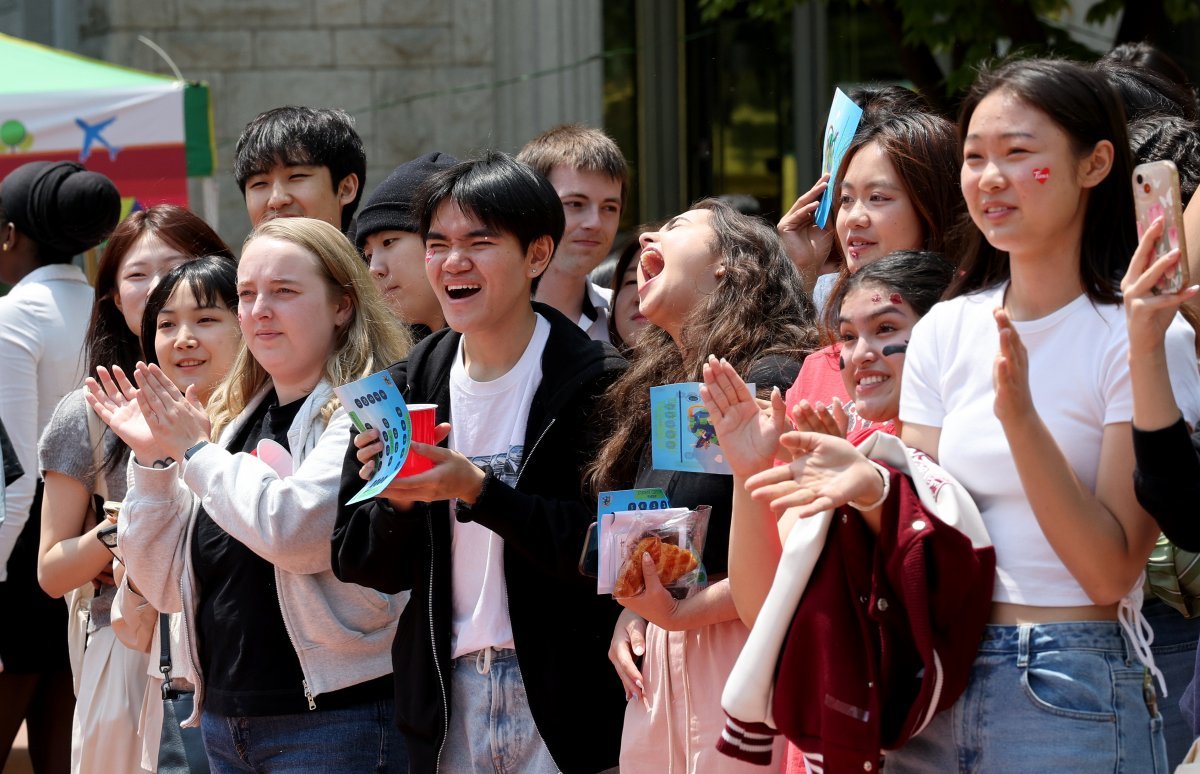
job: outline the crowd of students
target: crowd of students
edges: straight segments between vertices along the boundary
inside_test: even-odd
[[[964,99],[957,127],[908,90],[888,86],[855,93],[865,115],[835,178],[820,178],[774,227],[715,198],[636,232],[603,282],[596,270],[613,250],[629,179],[621,149],[601,130],[555,126],[512,156],[492,151],[461,161],[436,150],[399,166],[361,206],[366,155],[348,116],[337,110],[283,107],[259,115],[237,141],[235,171],[253,227],[237,258],[199,217],[163,204],[118,219],[119,197],[109,181],[70,162],[26,164],[0,182],[0,278],[16,285],[0,302],[0,438],[6,485],[0,556],[0,747],[26,722],[36,771],[159,771],[164,688],[195,692],[186,727],[199,727],[211,771],[680,772],[793,771],[1169,771],[1199,732],[1193,678],[1200,625],[1143,592],[1144,568],[1161,531],[1180,551],[1197,548],[1200,388],[1195,331],[1197,288],[1159,294],[1157,282],[1182,261],[1200,272],[1200,207],[1186,209],[1190,254],[1153,255],[1162,220],[1137,233],[1130,182],[1134,162],[1174,160],[1189,200],[1200,168],[1196,91],[1145,47],[1116,50],[1095,66],[1054,59],[1015,60],[983,71]],[[701,559],[708,583],[682,599],[666,589],[647,560],[643,592],[613,599],[579,568],[600,491],[660,487],[673,507],[711,507]],[[333,388],[385,370],[410,404],[436,405],[435,444],[412,444],[432,469],[394,479],[376,498],[350,504],[384,449],[377,429],[358,433]],[[732,475],[656,470],[651,453],[651,387],[697,381]],[[93,292],[71,257],[106,240]],[[832,186],[836,213],[826,228],[814,222],[820,196]]]

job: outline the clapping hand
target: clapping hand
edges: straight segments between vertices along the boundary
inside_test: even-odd
[[[800,400],[793,409],[791,417],[797,430],[827,434],[842,438],[846,437],[849,421],[848,415],[840,399],[836,395],[828,406],[819,401],[814,406],[806,400]]]
[[[783,399],[777,387],[772,392],[769,408],[765,410],[750,391],[746,383],[729,363],[712,355],[703,368],[703,382],[700,391],[722,449],[735,475],[744,478],[770,466],[777,455],[780,436],[789,429]]]
[[[88,377],[85,381],[87,391],[85,398],[93,410],[134,453],[135,458],[147,464],[154,460],[166,457],[156,442],[152,430],[146,422],[139,404],[138,391],[130,382],[120,367],[113,365],[111,372],[102,366],[97,367],[97,378]]]
[[[993,312],[1000,334],[1000,349],[994,360],[993,371],[993,380],[995,392],[994,411],[1003,426],[1010,426],[1016,421],[1036,416],[1029,383],[1029,372],[1028,353],[1006,310],[998,308]]]
[[[209,440],[211,427],[207,412],[197,396],[195,385],[189,385],[186,394],[181,392],[156,364],[147,365],[139,361],[135,375],[139,389],[137,395],[142,414],[159,447],[175,460],[182,460],[184,452],[201,441]]]
[[[851,502],[875,502],[882,492],[882,482],[874,465],[848,441],[828,434],[796,431],[783,434],[780,443],[794,455],[791,463],[764,470],[747,480],[746,487],[753,499],[767,504],[777,515],[792,507],[797,517],[808,517]]]

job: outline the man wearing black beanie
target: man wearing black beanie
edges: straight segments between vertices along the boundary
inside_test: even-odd
[[[396,316],[413,327],[414,340],[419,340],[433,331],[444,327],[445,323],[438,300],[429,284],[424,267],[425,247],[420,235],[413,205],[416,192],[432,175],[456,164],[458,160],[444,153],[434,151],[400,165],[375,189],[358,216],[355,244],[368,262],[371,275]]]

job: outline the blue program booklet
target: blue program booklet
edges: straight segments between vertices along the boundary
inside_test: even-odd
[[[721,451],[718,439],[707,409],[700,398],[700,382],[689,382],[654,387],[650,389],[652,462],[654,469],[725,474],[732,474],[730,467]],[[749,387],[752,393],[756,388],[752,383]]]
[[[335,388],[335,392],[348,411],[355,427],[359,433],[379,427],[384,447],[382,455],[376,459],[376,467],[369,481],[347,504],[352,504],[375,497],[393,480],[404,464],[411,445],[411,422],[407,405],[389,373],[385,370],[348,384]]]
[[[836,89],[830,111],[822,147],[822,160],[821,173],[830,173],[830,181],[822,196],[815,218],[815,224],[821,228],[825,228],[832,208],[835,181],[841,163],[857,130],[863,111],[840,90]]]

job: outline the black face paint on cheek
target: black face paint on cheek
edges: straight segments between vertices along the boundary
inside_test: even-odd
[[[884,357],[899,354],[905,354],[908,344],[906,341],[904,344],[894,345],[888,345],[882,348],[881,352]]]
[[[839,355],[839,370],[845,370],[846,364],[843,356]]]

